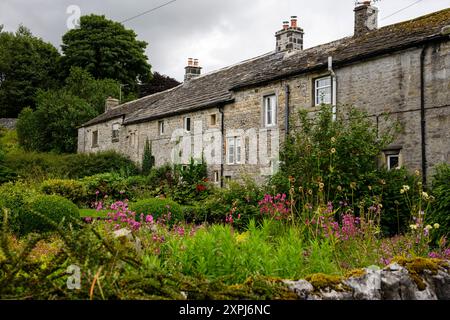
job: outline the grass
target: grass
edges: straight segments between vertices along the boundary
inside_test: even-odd
[[[102,218],[106,218],[109,211],[107,210],[102,210],[98,211],[95,209],[81,209],[79,210],[80,214],[80,217],[83,218],[87,217],[98,218],[98,217]]]

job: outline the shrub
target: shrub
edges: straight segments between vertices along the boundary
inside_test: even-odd
[[[184,219],[182,207],[177,203],[169,199],[153,198],[151,199],[146,199],[130,204],[130,209],[135,212],[138,218],[140,214],[148,215],[152,215],[155,220],[162,218],[169,221],[168,222],[172,224],[180,221]],[[170,220],[166,217],[170,211],[171,215]]]
[[[448,236],[450,233],[450,165],[446,164],[442,164],[437,166],[435,175],[433,176],[432,185],[432,194],[435,198],[435,200],[432,204],[432,209],[428,218],[430,223],[438,223],[440,226],[438,230],[438,236]]]
[[[20,220],[23,233],[34,232],[45,232],[54,230],[54,228],[47,220],[40,216],[33,213],[34,212],[45,216],[54,222],[59,224],[65,219],[63,223],[65,227],[76,219],[80,219],[79,211],[76,205],[69,200],[57,195],[38,195],[31,200],[27,207],[29,210],[26,215],[21,215]]]
[[[86,203],[87,192],[86,187],[81,181],[74,180],[51,179],[44,181],[41,185],[41,190],[44,194],[51,195],[59,195],[75,203],[80,206]]]
[[[201,161],[197,161],[191,158],[189,165],[184,167],[180,165],[175,165],[173,170],[177,185],[170,190],[170,196],[175,200],[182,204],[188,204],[206,198],[209,193],[208,191],[207,176],[207,165],[204,159],[202,157]]]
[[[38,194],[36,190],[25,184],[21,182],[14,183],[10,182],[4,184],[0,186],[0,209],[6,208],[9,212],[9,218],[8,216],[9,225],[12,231],[17,234],[22,234],[21,217],[27,215],[27,211],[26,206],[29,200]],[[0,210],[0,226],[3,221],[3,210]]]
[[[239,227],[245,227],[250,220],[254,219],[259,222],[262,217],[259,210],[258,203],[263,198],[265,193],[263,189],[254,182],[251,178],[245,177],[243,182],[231,181],[226,188],[215,191],[212,195],[200,203],[196,212],[196,222],[206,221],[213,223],[222,223],[230,220],[230,215],[234,226]]]
[[[138,170],[135,164],[130,160],[124,156],[112,151],[92,154],[78,154],[60,155],[49,153],[21,152],[13,152],[5,156],[5,165],[15,172],[24,179],[33,180],[44,180],[50,178],[59,179],[64,178],[77,179],[102,173],[118,172],[125,176],[136,173]]]

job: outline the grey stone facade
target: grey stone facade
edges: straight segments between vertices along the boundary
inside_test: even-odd
[[[443,162],[450,163],[450,44],[448,35],[443,37],[439,32],[448,22],[450,10],[444,10],[432,16],[369,32],[361,38],[347,38],[328,44],[306,50],[296,50],[270,54],[190,80],[171,90],[125,105],[123,115],[119,106],[109,118],[107,113],[79,128],[78,152],[94,152],[113,149],[128,155],[133,161],[141,162],[146,138],[152,142],[153,155],[158,166],[167,163],[188,163],[191,156],[198,159],[202,154],[207,156],[209,174],[212,181],[217,177],[222,181],[227,177],[238,178],[245,174],[261,180],[277,171],[278,162],[278,149],[285,136],[286,101],[290,111],[288,118],[292,122],[299,108],[313,112],[317,111],[315,95],[316,79],[330,75],[325,59],[331,56],[336,62],[333,67],[336,81],[336,95],[337,111],[341,105],[351,105],[368,112],[381,133],[392,121],[399,121],[404,128],[391,147],[399,152],[399,161],[413,171],[426,169],[428,176],[432,174],[434,165]],[[276,118],[273,126],[267,127],[265,120],[264,98],[275,94],[276,108]],[[240,163],[229,163],[229,143],[239,144],[230,137],[238,137],[240,142]],[[112,126],[120,124],[119,142],[112,142]],[[437,23],[427,29],[430,34],[424,35],[420,23],[426,23]],[[191,132],[185,132],[185,117],[190,117]],[[93,131],[98,131],[98,146],[92,145]],[[398,48],[399,41],[396,36],[412,41]],[[408,28],[416,30],[406,37],[402,32],[408,32]],[[368,42],[372,34],[375,45],[370,47]],[[424,138],[425,160],[422,153],[422,138]],[[384,50],[390,40],[392,44],[391,50]],[[300,68],[295,60],[301,61],[305,64]],[[382,46],[379,39],[386,38],[386,43]],[[434,34],[433,41],[424,41]],[[351,56],[349,46],[355,46]],[[286,87],[290,88],[287,102]],[[266,78],[260,78],[265,69]],[[369,54],[361,54],[367,48]],[[295,73],[288,68],[297,68]],[[163,121],[164,132],[160,132]]]

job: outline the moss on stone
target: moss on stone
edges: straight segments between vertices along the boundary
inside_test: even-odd
[[[304,279],[311,283],[315,290],[320,290],[328,288],[337,291],[345,291],[350,289],[347,286],[342,283],[343,278],[341,276],[333,275],[327,275],[322,273],[318,273],[318,274],[309,275]]]
[[[355,270],[351,270],[346,273],[345,276],[346,279],[353,278],[360,278],[366,275],[366,271],[363,269],[353,269]]]
[[[430,271],[434,276],[441,268],[445,267],[445,263],[443,260],[430,258],[417,258],[409,259],[402,257],[395,257],[394,261],[405,268],[408,272],[411,278],[416,284],[419,290],[421,291],[425,290],[427,286],[425,282],[422,277],[425,270]]]

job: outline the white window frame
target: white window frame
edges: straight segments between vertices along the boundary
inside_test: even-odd
[[[184,131],[187,132],[191,132],[192,126],[192,124],[191,117],[184,117],[183,124],[184,122]],[[189,120],[189,131],[187,128],[188,118]]]
[[[164,135],[165,133],[165,124],[164,120],[160,120],[159,122],[158,120],[158,127],[159,135]]]
[[[322,104],[331,104],[332,102],[332,81],[331,76],[326,76],[324,77],[318,78],[314,80],[314,92],[315,106],[319,106]],[[329,92],[329,101],[323,101],[325,102],[320,101],[319,91],[328,88]],[[326,79],[330,80],[329,81],[329,85],[321,86],[318,85],[320,81],[324,80]]]
[[[228,137],[227,140],[227,164],[232,165],[237,164],[241,164],[242,162],[242,141],[241,137],[237,136],[232,136],[234,137]]]
[[[386,159],[387,167],[388,171],[401,168],[400,158],[400,154],[398,153],[394,154],[392,154],[386,155]],[[398,159],[398,163],[397,167],[391,168],[390,159],[394,157]]]
[[[275,94],[271,94],[273,95],[268,95],[264,96],[264,109],[263,107],[264,115],[263,114],[264,121],[264,126],[267,127],[272,127],[276,125],[277,119],[277,98]]]

